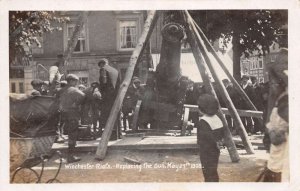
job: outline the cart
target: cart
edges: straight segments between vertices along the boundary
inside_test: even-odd
[[[54,97],[44,96],[26,97],[22,96],[16,97],[11,95],[10,100],[10,161],[11,183],[40,183],[41,181],[44,170],[45,162],[55,154],[51,150],[52,145],[57,138],[56,131],[59,117],[57,100]],[[57,183],[61,182],[57,178],[61,168],[62,162],[62,158],[61,153],[57,153],[60,158],[58,169],[52,179],[46,180],[46,183]],[[42,169],[38,172],[32,168],[40,164]]]

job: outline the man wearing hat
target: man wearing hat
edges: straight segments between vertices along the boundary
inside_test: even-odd
[[[35,79],[31,81],[31,86],[32,84],[33,89],[30,95],[35,96],[41,96],[43,91],[42,87],[44,83],[42,80],[38,79]]]
[[[132,122],[133,112],[137,103],[137,101],[143,99],[144,89],[141,85],[141,82],[139,78],[137,77],[133,77],[132,82],[128,88],[124,99],[122,111],[123,113],[123,126],[125,131],[126,129],[126,122],[128,119],[129,127],[130,128],[131,128]]]
[[[99,70],[99,79],[100,91],[102,91],[102,92],[116,89],[116,87],[118,80],[118,71],[114,68],[109,65],[109,62],[105,57],[98,62]]]
[[[108,59],[104,58],[98,62],[99,70],[99,86],[102,96],[101,109],[100,107],[101,112],[99,124],[99,128],[100,132],[102,132],[102,128],[104,128],[107,120],[110,114],[111,109],[115,100],[119,86],[120,81],[119,76],[118,70],[117,70],[109,65],[109,63]],[[115,138],[119,136],[115,133],[118,133],[119,124],[116,122],[112,135],[113,139],[117,139]]]
[[[76,75],[72,74],[68,74],[66,78],[67,84],[67,86],[66,86],[60,90],[59,97],[60,104],[59,105],[60,110],[62,114],[62,119],[65,124],[65,127],[68,133],[68,149],[67,162],[69,163],[76,162],[80,160],[80,158],[74,156],[74,151],[78,134],[78,130],[80,117],[80,106],[83,102],[85,98],[85,94],[77,88],[76,89],[77,82],[78,84],[79,79]]]

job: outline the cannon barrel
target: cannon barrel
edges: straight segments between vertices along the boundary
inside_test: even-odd
[[[172,91],[173,87],[177,84],[181,76],[180,63],[181,45],[181,41],[184,36],[184,32],[183,28],[180,24],[176,23],[169,23],[163,26],[162,32],[162,38],[161,54],[159,63],[156,70],[156,76],[157,86],[160,96],[165,97],[167,102],[173,102],[169,100],[171,99],[167,99]]]

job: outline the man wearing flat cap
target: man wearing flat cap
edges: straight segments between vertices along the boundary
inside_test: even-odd
[[[59,97],[60,104],[59,105],[60,110],[62,114],[62,119],[65,124],[65,129],[67,130],[68,134],[69,141],[68,142],[68,149],[67,162],[69,163],[76,162],[80,160],[80,158],[74,156],[74,151],[78,134],[78,130],[80,117],[80,106],[83,102],[85,98],[85,94],[77,88],[76,89],[77,82],[78,84],[79,79],[76,75],[72,74],[68,74],[66,77],[67,85],[63,88],[60,90]]]
[[[125,131],[126,129],[126,120],[128,120],[129,126],[131,129],[133,113],[134,112],[137,101],[142,99],[144,94],[144,87],[141,86],[141,82],[139,78],[137,77],[133,77],[132,82],[128,88],[123,103],[122,111],[123,113],[123,126]]]
[[[31,81],[31,86],[32,84],[33,89],[30,95],[35,96],[41,96],[43,91],[42,88],[42,87],[44,83],[42,80],[38,79],[35,79]]]

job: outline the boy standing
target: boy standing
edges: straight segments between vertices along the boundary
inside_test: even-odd
[[[223,124],[220,118],[216,115],[219,109],[219,105],[217,99],[211,95],[207,94],[203,94],[203,95],[199,97],[198,102],[199,112],[201,116],[197,125],[197,139],[200,149],[200,160],[202,165],[202,169],[205,180],[205,182],[218,182],[219,178],[217,170],[218,162],[220,154],[220,146],[222,139],[224,135],[223,128]]]

